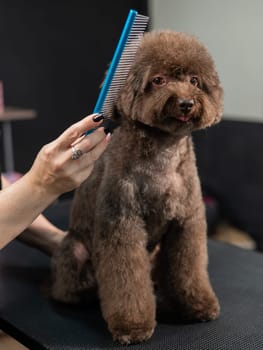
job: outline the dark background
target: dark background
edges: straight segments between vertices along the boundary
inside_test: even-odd
[[[256,241],[258,249],[263,251],[263,188],[262,184],[263,178],[263,159],[262,155],[263,143],[263,124],[254,122],[232,121],[228,119],[223,121],[209,129],[197,132],[193,134],[197,158],[197,163],[202,184],[204,195],[216,199],[219,219],[227,220],[229,223],[251,235]]]
[[[5,104],[18,107],[31,108],[37,110],[38,115],[37,119],[26,121],[17,121],[12,123],[14,143],[15,167],[17,171],[24,173],[29,169],[37,153],[41,146],[57,137],[64,129],[84,116],[92,112],[98,95],[99,87],[108,64],[110,62],[128,13],[131,8],[142,14],[147,14],[147,1],[124,1],[120,0],[108,1],[66,1],[0,0],[0,78],[4,84]]]

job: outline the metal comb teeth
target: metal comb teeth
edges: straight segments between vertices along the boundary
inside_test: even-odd
[[[102,107],[102,112],[105,117],[110,117],[112,114],[112,110],[117,97],[120,90],[124,84],[126,80],[131,67],[133,63],[136,52],[140,43],[142,34],[140,33],[136,38],[133,34],[133,38],[127,42],[126,47],[119,62],[118,66],[116,70],[113,78],[111,82],[109,90]]]
[[[95,113],[99,112],[103,113],[104,117],[109,118],[111,117],[116,99],[120,90],[125,83],[130,69],[134,60],[135,55],[149,20],[149,17],[138,14],[135,10],[131,10],[125,24],[120,40],[116,49],[110,66],[104,81],[101,92],[94,110]]]

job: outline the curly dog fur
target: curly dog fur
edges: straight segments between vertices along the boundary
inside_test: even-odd
[[[103,315],[114,340],[127,344],[147,340],[152,334],[156,324],[156,300],[154,288],[155,283],[166,307],[175,314],[179,314],[187,320],[198,320],[205,321],[217,318],[219,314],[219,304],[210,284],[207,269],[207,242],[205,213],[191,137],[192,131],[210,126],[220,120],[222,112],[222,89],[211,57],[204,46],[195,38],[186,34],[168,31],[145,33],[126,82],[117,101],[113,118],[121,124],[113,135],[107,150],[97,162],[91,175],[75,194],[72,210],[69,233],[62,243],[53,261],[54,282],[52,292],[54,298],[69,302],[77,301],[84,296],[88,298],[98,294]],[[154,284],[152,270],[152,255],[157,246],[159,251],[155,254]]]

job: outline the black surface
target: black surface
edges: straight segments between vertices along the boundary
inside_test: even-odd
[[[70,306],[53,303],[44,296],[43,285],[49,274],[49,259],[36,250],[27,247],[18,242],[14,242],[4,249],[0,254],[0,325],[2,329],[20,341],[31,349],[84,349],[95,350],[120,348],[162,350],[166,349],[191,350],[201,349],[205,350],[242,349],[263,349],[263,335],[262,331],[263,317],[263,254],[250,252],[211,241],[209,245],[210,263],[209,268],[213,285],[220,299],[222,309],[220,318],[214,322],[190,324],[171,324],[159,323],[153,336],[148,342],[127,347],[114,344],[99,311],[98,305],[88,306]]]

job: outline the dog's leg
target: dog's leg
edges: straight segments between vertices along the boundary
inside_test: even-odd
[[[110,235],[110,239],[99,238],[100,244],[96,248],[94,255],[94,264],[96,277],[103,315],[107,323],[114,340],[124,344],[136,343],[146,340],[151,337],[155,327],[155,298],[153,292],[152,282],[150,276],[150,265],[148,253],[145,247],[146,244],[144,240],[146,234],[142,228],[129,220],[122,220],[122,224],[115,228],[114,232]]]
[[[95,279],[89,252],[80,241],[69,235],[63,242],[59,250],[57,251],[52,260],[52,277],[53,281],[51,293],[53,298],[59,301],[70,303],[75,303],[84,300],[94,299],[96,295],[96,286]]]
[[[174,306],[186,320],[195,320],[206,321],[216,319],[219,314],[219,304],[210,283],[207,271],[207,252],[206,225],[203,208],[193,213],[193,217],[185,219],[180,225],[174,221],[163,239],[159,263],[160,262],[161,273],[159,272],[161,286],[169,304]]]

